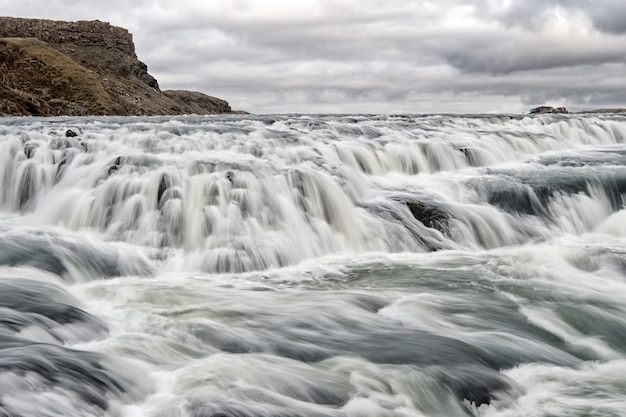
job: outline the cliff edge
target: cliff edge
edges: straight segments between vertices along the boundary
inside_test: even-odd
[[[137,58],[132,36],[127,30],[101,21],[83,21],[71,22],[5,17],[0,17],[0,114],[45,116],[66,115],[160,115],[233,113],[226,101],[197,92],[180,90],[170,91],[161,91],[156,79],[148,73],[147,66]]]

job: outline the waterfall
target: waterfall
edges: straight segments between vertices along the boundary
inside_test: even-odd
[[[592,408],[607,417],[623,398],[617,373],[626,368],[624,254],[626,187],[626,116],[604,115],[481,116],[465,115],[311,115],[41,118],[4,118],[0,129],[0,415],[302,416],[421,415],[527,415],[528,403],[540,415],[551,415],[542,392],[559,399],[552,415],[585,415],[579,410]],[[605,398],[588,393],[592,384]]]
[[[296,119],[282,116],[273,121],[201,118],[166,121],[147,119],[135,124],[114,119],[90,120],[74,129],[85,133],[66,139],[57,123],[14,127],[4,134],[1,207],[7,212],[30,211],[33,223],[63,226],[75,231],[89,230],[104,236],[106,240],[126,242],[149,249],[148,253],[184,257],[171,264],[209,272],[240,272],[292,265],[307,259],[341,253],[424,251],[445,248],[493,248],[566,233],[584,233],[604,219],[582,219],[588,210],[599,210],[604,217],[622,206],[624,167],[578,169],[551,165],[549,158],[576,150],[578,158],[585,158],[585,149],[603,147],[602,155],[589,154],[588,159],[601,158],[624,140],[624,123],[613,118],[572,117],[564,119],[426,117],[410,119],[389,117],[359,120],[354,118]],[[445,220],[445,230],[430,227],[429,221],[406,207],[415,201],[427,207],[438,207],[438,216]],[[511,163],[526,162],[524,172],[506,167]],[[596,202],[586,204],[584,195]]]

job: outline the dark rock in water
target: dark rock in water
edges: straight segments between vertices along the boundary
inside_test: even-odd
[[[430,230],[431,228],[425,224],[409,209],[408,204],[416,202],[406,199],[408,198],[403,196],[394,198],[393,201],[385,202],[380,202],[376,204],[367,204],[362,206],[371,213],[387,221],[400,224],[408,230],[424,249],[431,251],[437,251],[446,248],[450,248],[445,241],[447,239],[441,239],[440,230],[436,229]],[[439,224],[442,230],[448,230],[442,226],[447,225],[447,220],[449,216],[442,208],[436,208],[445,216],[446,221]],[[432,225],[434,223],[423,220]],[[424,218],[424,216],[419,217]]]
[[[170,176],[164,173],[161,177],[157,193],[157,199],[156,203],[161,209],[165,201],[164,198],[164,193],[169,189],[172,187],[172,181]]]
[[[119,168],[122,163],[122,158],[121,156],[117,156],[114,162],[109,168],[107,172],[108,177],[109,176],[116,172]]]
[[[437,371],[441,382],[461,401],[467,400],[477,406],[488,405],[497,399],[499,393],[516,390],[518,395],[522,393],[520,388],[511,380],[499,372],[482,367],[473,366],[471,367],[456,367],[444,370],[443,368]]]
[[[65,136],[68,137],[74,137],[78,136],[77,133],[70,129],[69,129],[65,132]]]
[[[480,165],[480,161],[477,155],[476,151],[469,147],[463,147],[458,149],[464,156],[466,160],[470,166],[478,166]]]
[[[567,114],[570,112],[564,107],[559,107],[555,108],[550,106],[540,106],[535,108],[531,109],[530,114]]]
[[[19,196],[18,194],[19,207],[21,211],[26,211],[32,208],[32,204],[36,193],[36,166],[32,163],[28,163],[30,164],[25,167],[19,182],[20,185],[18,190]]]
[[[26,144],[23,149],[25,154],[28,160],[29,159],[33,156],[33,154],[36,147],[36,146],[32,144]]]
[[[67,149],[63,152],[62,159],[58,162],[57,169],[55,180],[58,182],[63,176],[67,167],[73,160],[76,154],[75,149]]]
[[[409,202],[411,201],[405,203],[416,220],[420,221],[427,227],[435,229],[443,233],[447,233],[448,227],[449,216],[445,211],[438,207],[422,202]]]

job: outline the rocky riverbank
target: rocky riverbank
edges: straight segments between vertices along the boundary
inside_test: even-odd
[[[234,113],[228,102],[202,93],[182,90],[161,91],[157,80],[148,73],[147,66],[137,58],[132,37],[128,30],[98,21],[63,22],[47,20],[0,17],[0,115],[23,115],[44,116],[67,115],[149,115],[212,114]]]

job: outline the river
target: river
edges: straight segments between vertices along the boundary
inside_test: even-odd
[[[306,417],[479,416],[625,416],[626,410],[626,115],[550,115],[529,117],[509,115],[239,115],[235,116],[37,118],[0,118],[0,416]]]

